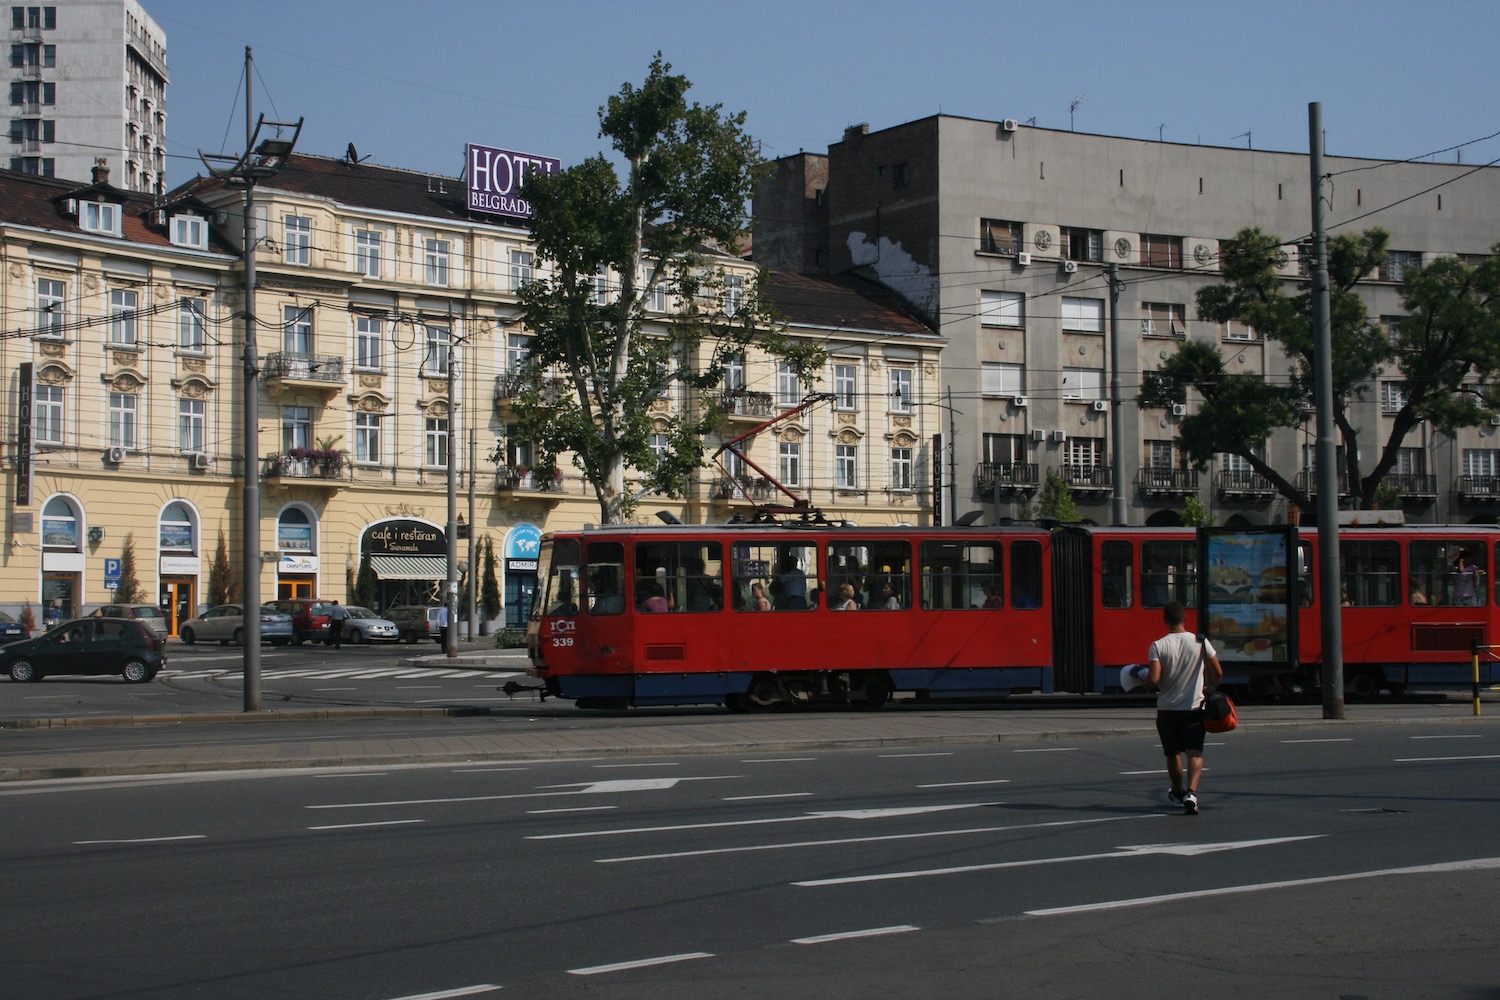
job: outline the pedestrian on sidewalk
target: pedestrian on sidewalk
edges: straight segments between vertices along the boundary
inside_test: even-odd
[[[329,610],[329,632],[324,644],[337,648],[340,647],[344,636],[345,624],[350,618],[348,611],[336,601],[333,601]]]
[[[1199,812],[1198,788],[1203,767],[1205,733],[1204,692],[1217,687],[1224,674],[1215,650],[1205,637],[1187,632],[1185,628],[1185,610],[1181,602],[1171,601],[1163,608],[1163,618],[1169,631],[1150,645],[1147,665],[1134,668],[1135,675],[1157,688],[1157,728],[1164,754],[1170,785],[1168,797],[1172,804],[1182,806],[1185,814],[1193,815]]]
[[[436,641],[440,647],[446,648],[448,643],[449,617],[448,606],[444,603],[439,608],[437,615],[437,624],[439,628],[439,634]]]

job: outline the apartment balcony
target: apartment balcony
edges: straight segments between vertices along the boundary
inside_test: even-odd
[[[772,394],[765,392],[755,392],[740,389],[724,392],[719,400],[720,407],[726,418],[732,421],[743,421],[758,422],[774,416],[779,412]]]
[[[1062,465],[1058,470],[1060,476],[1072,491],[1079,493],[1098,494],[1105,494],[1113,492],[1112,469],[1105,465]]]
[[[1296,485],[1310,498],[1316,497],[1318,490],[1318,474],[1312,470],[1304,470],[1296,476]],[[1346,474],[1340,473],[1337,477],[1337,490],[1339,498],[1346,498],[1351,495]]]
[[[1217,494],[1220,500],[1230,502],[1262,502],[1274,499],[1277,494],[1277,490],[1268,479],[1257,474],[1240,472],[1221,471],[1217,476],[1216,485]]]
[[[536,382],[537,376],[534,371],[523,369],[503,373],[495,378],[494,387],[494,404],[497,410],[508,411],[513,410],[517,402]],[[568,389],[566,381],[557,377],[542,377],[540,387],[543,400],[548,403],[554,403],[561,399]]]
[[[263,456],[261,478],[269,488],[296,486],[302,486],[335,490],[346,488],[351,480],[350,471],[343,452],[335,450],[305,449],[300,448]]]
[[[1488,475],[1466,475],[1458,477],[1457,492],[1460,500],[1466,503],[1489,504],[1500,502],[1500,476]]]
[[[766,502],[776,499],[780,494],[768,480],[756,478],[733,479],[726,477],[719,477],[709,485],[709,500],[732,504],[736,503],[751,504]]]
[[[1139,470],[1137,474],[1137,487],[1142,497],[1179,497],[1196,496],[1199,486],[1199,476],[1196,470],[1165,467],[1146,467]]]
[[[346,386],[345,361],[343,357],[282,352],[267,355],[262,370],[269,394],[274,399],[289,389],[322,396],[326,401],[339,393]]]
[[[1003,463],[983,462],[976,465],[975,478],[977,491],[983,494],[1006,493],[1006,494],[1034,492],[1040,485],[1039,468],[1036,463]]]
[[[1383,488],[1395,490],[1401,503],[1421,504],[1436,501],[1438,495],[1437,486],[1437,477],[1432,474],[1388,473],[1383,481]]]
[[[559,470],[551,477],[544,476],[526,466],[508,467],[502,466],[496,470],[495,488],[496,498],[500,502],[506,499],[540,501],[555,506],[570,496],[583,496],[586,484],[582,476],[569,477]]]

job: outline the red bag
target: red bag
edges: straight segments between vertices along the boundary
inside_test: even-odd
[[[1237,709],[1231,698],[1222,691],[1212,690],[1205,694],[1204,708],[1205,712],[1205,730],[1210,733],[1221,733],[1231,731],[1237,727]]]

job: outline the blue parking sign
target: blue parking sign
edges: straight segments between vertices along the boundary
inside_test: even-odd
[[[105,558],[104,563],[104,585],[106,589],[114,590],[119,588],[121,576],[121,560],[117,558]]]

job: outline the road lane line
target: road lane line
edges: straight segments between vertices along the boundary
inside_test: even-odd
[[[501,986],[493,984],[479,984],[479,985],[399,997],[391,1000],[446,1000],[450,998],[469,996],[501,990]]]
[[[205,839],[207,835],[178,835],[149,838],[127,839],[110,839],[75,841],[73,846],[123,844],[138,844],[172,842]]]
[[[768,763],[791,762],[814,761],[818,759],[814,757],[806,757],[784,758],[760,758],[742,759],[741,763]]]
[[[601,805],[597,806],[562,808],[531,810],[527,810],[527,815],[542,815],[568,813],[573,813],[614,810],[619,807],[612,805]]]
[[[894,925],[885,927],[820,935],[791,939],[791,943],[807,945],[825,943],[918,931],[920,928],[914,925]]]
[[[989,779],[985,780],[981,780],[935,783],[920,784],[915,787],[922,788],[934,788],[957,787],[981,785],[989,785],[1010,783],[1011,779]]]
[[[712,953],[694,952],[603,965],[567,970],[572,975],[592,975],[620,971],[625,971],[697,959],[714,957]]]
[[[1015,749],[1010,752],[1019,754],[1026,753],[1043,753],[1066,752],[1076,751],[1078,747],[1058,747],[1054,748],[1039,748]]]
[[[1500,755],[1486,755],[1457,756],[1439,757],[1396,758],[1394,762],[1450,762],[1500,759]]]
[[[422,819],[409,819],[407,820],[375,821],[360,823],[324,825],[307,827],[311,831],[322,831],[405,825],[421,824],[427,822]]]
[[[808,797],[814,794],[810,792],[794,792],[792,793],[781,793],[723,797],[721,801],[729,802],[736,801],[750,801],[802,797]]]
[[[1414,740],[1436,740],[1459,739],[1479,739],[1484,738],[1484,734],[1443,734],[1439,735],[1434,735],[1412,736],[1408,738]]]
[[[1001,805],[1004,803],[985,802],[934,806],[814,812],[795,816],[648,827],[585,831],[527,836],[526,840],[554,840],[705,829],[710,829],[803,822],[831,819],[877,819]]]
[[[1349,743],[1353,742],[1353,738],[1309,738],[1307,739],[1288,739],[1279,741],[1284,745],[1303,744],[1344,743]]]
[[[1328,876],[1250,884],[1088,904],[1025,911],[1026,916],[1050,916],[1134,907],[1193,898],[1209,898],[1227,895],[1240,894],[1409,874],[1427,874],[1500,869],[1500,857],[1399,868],[1385,869]]]
[[[910,753],[901,753],[879,754],[876,756],[887,759],[896,758],[925,757],[945,757],[954,756],[953,752],[914,752]]]

